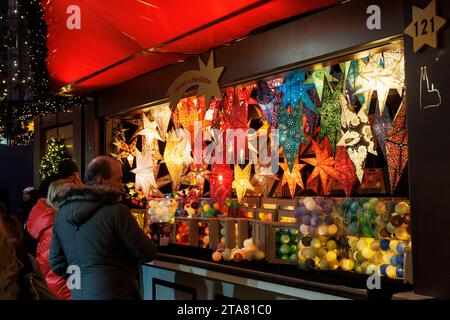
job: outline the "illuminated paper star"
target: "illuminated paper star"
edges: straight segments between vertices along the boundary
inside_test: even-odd
[[[125,140],[121,140],[115,139],[114,144],[113,142],[114,145],[117,149],[118,153],[112,153],[111,156],[116,159],[122,162],[122,159],[126,159],[130,156],[135,156],[137,139],[135,139],[129,144],[126,143]]]
[[[164,104],[153,107],[150,109],[150,113],[154,121],[156,122],[160,136],[163,140],[165,140],[167,133],[170,120],[172,112],[171,113],[170,107],[168,102]]]
[[[293,166],[292,170],[289,169],[289,167],[288,163],[284,162],[283,163],[279,163],[279,165],[283,170],[283,175],[281,181],[281,185],[283,186],[287,183],[290,191],[291,197],[294,198],[297,184],[300,188],[304,189],[304,186],[301,174],[301,170],[307,165],[303,164],[299,164],[297,159]]]
[[[144,113],[142,116],[143,126],[143,130],[139,131],[137,135],[141,135],[145,136],[145,140],[147,144],[151,144],[155,139],[163,141],[159,134],[157,130],[157,125],[156,121],[150,121]]]
[[[360,182],[362,182],[366,157],[370,153],[377,155],[374,143],[367,110],[367,104],[361,107],[360,111],[356,113],[345,97],[346,96],[341,95],[342,117],[342,124],[343,134],[340,141],[338,142],[337,146],[345,146],[350,157],[354,165],[355,165],[356,173]]]
[[[328,146],[321,150],[319,145],[314,141],[313,142],[316,158],[302,158],[301,160],[315,167],[312,172],[307,181],[308,183],[315,178],[319,176],[321,181],[323,190],[325,195],[328,194],[328,177],[331,176],[334,178],[338,178],[336,172],[334,168],[335,162],[334,158],[330,154]]]
[[[267,197],[275,181],[279,179],[277,177],[272,171],[272,167],[271,163],[265,165],[258,162],[254,165],[255,173],[252,178],[252,183],[256,188],[262,192],[265,197]]]
[[[208,81],[207,83],[203,82],[200,83],[197,90],[197,96],[205,95],[205,100],[206,108],[209,108],[210,104],[211,97],[220,97],[221,95],[220,88],[218,84],[219,79],[225,67],[214,67],[214,56],[211,51],[208,61],[206,65],[199,57],[199,70],[201,75],[207,75]]]
[[[195,164],[191,163],[189,167],[190,167],[190,171],[185,175],[183,179],[183,183],[188,185],[197,186],[200,188],[200,192],[203,193],[203,189],[205,181],[210,179],[210,172],[211,171],[207,170],[208,166],[207,164]]]
[[[406,117],[406,100],[403,100],[395,118],[394,118],[391,129],[386,138],[386,155],[388,166],[390,185],[392,195],[395,190],[406,165],[408,160],[408,137]]]
[[[424,45],[428,45],[434,48],[437,48],[437,34],[440,29],[446,24],[446,19],[443,18],[437,15],[437,4],[435,0],[432,0],[429,4],[424,10],[414,5],[412,15],[413,16],[411,24],[405,29],[405,33],[413,38],[413,42],[414,52],[418,52]]]
[[[304,105],[306,107],[313,112],[317,113],[316,108],[309,95],[308,90],[314,89],[315,87],[314,83],[306,83],[306,72],[294,71],[287,74],[284,80],[284,83],[280,87],[276,88],[284,93],[282,103],[284,108],[290,106],[293,108],[299,104],[300,100]]]
[[[333,93],[328,81],[325,81],[323,93],[322,106],[320,110],[321,119],[321,123],[320,138],[327,136],[334,152],[336,144],[341,132],[341,102],[340,98],[342,90],[343,82],[341,80],[336,88]]]
[[[347,197],[349,197],[353,186],[356,181],[357,177],[356,175],[354,166],[347,152],[345,147],[338,147],[337,149],[334,169],[335,169],[337,177]]]
[[[384,111],[385,106],[389,91],[392,87],[398,90],[404,86],[398,76],[399,68],[401,68],[401,63],[403,63],[402,56],[401,54],[397,59],[388,64],[385,64],[384,68],[377,62],[374,57],[370,58],[368,64],[362,63],[359,64],[359,75],[356,81],[356,86],[360,88],[355,92],[356,94],[363,93],[367,94],[367,99],[370,101],[373,91],[377,91],[377,95],[380,106],[380,114]]]
[[[173,191],[178,191],[181,181],[182,177],[188,169],[188,165],[192,163],[193,159],[191,155],[191,146],[188,138],[183,130],[177,130],[169,133],[167,138],[166,145],[164,153],[164,162],[165,162],[170,175],[173,180]]]
[[[129,172],[136,174],[135,181],[135,188],[137,189],[141,188],[143,192],[146,196],[150,194],[151,187],[157,189],[154,173],[154,166],[151,159],[151,154],[145,151],[141,153],[139,150],[136,150],[136,161],[137,167]]]
[[[251,164],[249,162],[244,169],[241,169],[239,165],[237,163],[234,167],[234,179],[232,183],[232,187],[237,190],[236,191],[238,202],[241,203],[245,196],[246,191],[249,190],[254,190],[254,188],[250,181],[251,168]]]
[[[304,83],[305,84],[310,84],[314,83],[317,92],[319,96],[320,100],[322,100],[323,92],[324,91],[325,79],[329,81],[327,82],[332,82],[336,80],[330,73],[330,68],[332,67],[327,67],[323,68],[320,68],[313,71],[312,73]]]

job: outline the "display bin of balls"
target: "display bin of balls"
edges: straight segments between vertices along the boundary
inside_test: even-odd
[[[280,264],[292,264],[296,265],[298,262],[298,245],[300,238],[299,228],[297,224],[268,223],[268,229],[266,229],[269,233],[268,237],[269,241],[266,247],[267,260],[269,263]]]
[[[216,249],[219,242],[219,220],[216,218],[199,218],[175,217],[175,244],[184,245],[206,249]]]
[[[196,244],[194,237],[190,237],[191,231],[191,225],[192,223],[191,218],[183,217],[175,217],[174,230],[174,234],[175,244],[179,245],[190,246],[191,246],[191,242]]]
[[[174,224],[170,223],[162,222],[157,222],[153,223],[149,226],[150,232],[151,237],[154,243],[159,246],[166,246],[172,243],[174,243],[174,237],[173,239],[174,231]]]
[[[299,200],[299,207],[295,210],[300,223],[300,229],[301,239],[298,247],[299,251],[298,257],[299,265],[304,270],[336,270],[353,271],[357,273],[369,275],[374,273],[396,279],[404,279],[405,269],[405,252],[410,252],[410,234],[409,230],[410,212],[408,201],[403,199],[371,198],[317,198],[307,197]]]
[[[409,203],[406,199],[384,198],[355,198],[353,199],[342,199],[336,202],[341,209],[345,217],[348,235],[348,249],[350,258],[354,263],[354,271],[365,274],[371,274],[375,273],[395,279],[405,279],[405,270],[411,267],[406,262],[410,260],[404,256],[411,253],[410,216],[410,208]]]
[[[346,258],[345,250],[342,248],[346,246],[346,235],[344,225],[344,220],[340,212],[336,207],[333,198],[311,197],[302,197],[298,199],[298,206],[295,211],[299,228],[298,259],[299,268],[306,270],[318,269],[323,270],[335,270],[339,268],[340,260]],[[348,263],[345,259],[343,263]],[[350,267],[346,265],[347,270]]]

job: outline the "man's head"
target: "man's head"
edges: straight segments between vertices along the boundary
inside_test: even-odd
[[[28,187],[23,190],[23,201],[26,202],[32,200],[32,197],[31,192],[35,191],[33,187]]]
[[[93,186],[94,185],[98,185],[107,186],[119,192],[123,191],[122,190],[122,164],[118,161],[105,156],[99,156],[92,160],[88,165],[85,172],[85,184]]]
[[[80,173],[79,169],[75,161],[69,158],[64,158],[58,165],[58,170],[59,178],[62,179],[68,179],[74,183],[82,187],[83,185],[81,180]]]

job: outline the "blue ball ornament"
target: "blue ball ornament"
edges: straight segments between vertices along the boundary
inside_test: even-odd
[[[309,225],[311,224],[311,217],[308,215],[304,216],[302,218],[302,224]]]
[[[403,267],[399,266],[400,267],[397,267],[396,271],[396,275],[401,278],[405,277],[404,276],[404,271]]]
[[[311,224],[312,226],[316,226],[322,224],[322,220],[319,216],[313,215],[311,219]]]
[[[390,264],[396,266],[397,264],[397,258],[396,256],[392,256],[390,259]]]
[[[350,207],[351,211],[356,212],[358,211],[359,207],[360,207],[358,202],[356,201],[354,201],[351,205]]]
[[[402,254],[400,254],[396,256],[396,261],[397,265],[402,266],[404,265],[404,255]]]
[[[389,247],[390,241],[386,239],[382,239],[384,240],[381,240],[380,245],[381,250],[386,251],[387,251],[391,248]]]
[[[301,207],[297,207],[295,211],[295,213],[296,217],[300,217],[302,214]]]
[[[399,254],[403,254],[405,252],[406,244],[402,242],[400,242],[397,246],[396,248]]]
[[[388,266],[387,264],[382,264],[380,267],[380,272],[383,276],[387,276],[387,274],[386,270]]]
[[[301,207],[300,208],[300,212],[301,216],[303,216],[308,215],[309,211],[310,210],[306,209],[307,208],[303,206]]]

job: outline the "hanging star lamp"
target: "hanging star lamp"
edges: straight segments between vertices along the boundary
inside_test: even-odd
[[[238,202],[241,203],[244,198],[247,191],[248,190],[254,190],[254,188],[250,181],[251,169],[251,165],[250,163],[246,165],[244,169],[241,169],[239,165],[237,163],[234,167],[234,179],[232,183],[232,189],[233,187],[236,191]]]
[[[288,108],[293,110],[290,113],[288,109],[282,108],[281,107],[278,121],[278,125],[280,138],[280,144],[283,148],[283,151],[290,170],[292,170],[299,151],[300,144],[306,140],[306,139],[303,133],[303,129],[301,108],[298,106],[294,108]]]
[[[203,194],[203,190],[204,184],[206,180],[209,180],[210,176],[210,172],[208,169],[207,171],[208,165],[203,163],[199,164],[197,164],[191,163],[189,167],[190,171],[185,175],[183,179],[183,183],[188,185],[195,186],[199,187],[200,193]]]
[[[188,165],[194,160],[191,156],[191,148],[190,144],[189,139],[183,130],[172,130],[169,134],[167,138],[166,145],[164,153],[164,161],[166,165],[170,175],[173,180],[173,190],[175,193],[179,189],[182,177],[188,169]]]
[[[368,115],[367,104],[361,107],[361,108],[357,114],[344,95],[341,95],[341,102],[342,112],[341,117],[343,134],[337,145],[346,147],[348,153],[355,167],[357,176],[360,182],[362,182],[364,171],[365,161],[369,152],[377,156],[374,143]]]
[[[172,112],[171,112],[170,108],[169,103],[165,103],[151,108],[150,112],[152,119],[156,122],[159,134],[161,138],[165,141],[165,140],[167,133]]]
[[[300,101],[304,104],[304,106],[313,112],[317,112],[314,104],[311,100],[308,90],[314,90],[315,86],[314,83],[305,83],[306,79],[306,73],[299,71],[294,71],[287,74],[282,85],[276,89],[279,90],[283,93],[282,107],[287,108],[290,106],[293,108],[298,105]]]
[[[228,164],[211,164],[210,189],[210,197],[212,202],[216,202],[219,204],[219,208],[223,208],[224,206],[225,199],[230,198],[232,190],[233,172]]]
[[[263,164],[258,161],[255,165],[255,173],[252,178],[252,183],[255,187],[258,193],[263,193],[264,197],[268,197],[270,191],[275,181],[279,179],[277,177],[272,171],[272,163],[267,164]]]
[[[145,137],[145,140],[146,144],[151,144],[155,139],[158,140],[162,141],[162,139],[159,134],[157,130],[157,123],[154,121],[150,121],[145,114],[142,115],[143,129],[136,134],[141,135]]]
[[[341,146],[342,147],[337,147],[335,163],[334,168],[336,172],[337,180],[340,182],[347,197],[349,197],[351,193],[352,188],[355,183],[357,179],[355,169],[353,163],[348,154],[346,148]]]
[[[292,168],[293,169],[289,169],[289,166],[287,162],[279,163],[279,165],[283,170],[283,175],[281,181],[281,185],[284,186],[285,184],[289,184],[288,185],[290,192],[292,198],[294,198],[296,193],[296,188],[297,184],[301,189],[304,189],[304,186],[301,174],[301,170],[307,165],[303,164],[299,164],[297,159]]]
[[[302,158],[301,160],[314,167],[313,171],[308,178],[307,184],[308,183],[317,177],[320,177],[320,179],[325,196],[328,194],[328,177],[331,176],[334,178],[338,178],[336,172],[334,168],[335,160],[330,154],[329,149],[326,145],[322,151],[317,142],[313,141],[316,158]]]
[[[396,116],[393,121],[391,129],[386,138],[386,156],[388,164],[389,177],[391,192],[393,194],[395,190],[406,165],[408,160],[408,137],[406,117],[406,100],[403,100],[398,111]]]
[[[380,116],[379,108],[379,104],[377,102],[377,108],[373,116],[372,126],[372,130],[383,154],[386,159],[386,152],[385,141],[387,136],[391,129],[392,125],[392,121],[387,108],[386,107]]]
[[[306,80],[304,83],[305,85],[314,84],[320,100],[322,100],[325,82],[325,78],[328,82],[332,82],[336,80],[330,73],[330,67],[327,67],[323,68],[315,69],[311,74]]]
[[[130,171],[135,174],[135,189],[141,189],[145,196],[149,196],[151,188],[157,189],[154,173],[154,165],[152,164],[151,155],[150,153],[145,151],[141,153],[139,150],[136,150],[136,168]]]
[[[132,165],[132,161],[130,161],[131,157],[135,157],[137,139],[135,139],[129,144],[126,143],[125,140],[119,140],[117,138],[113,144],[117,149],[118,153],[112,153],[111,156],[116,159],[122,162],[122,159],[127,159],[129,163],[130,162],[131,162],[130,166]]]
[[[341,80],[333,92],[327,80],[325,80],[323,93],[322,104],[320,111],[321,120],[320,121],[320,135],[321,139],[328,137],[331,147],[334,153],[338,139],[341,133],[341,99],[340,99],[342,91],[343,81]]]
[[[364,93],[370,98],[372,95],[373,91],[377,91],[377,95],[380,105],[381,114],[384,110],[388,94],[390,89],[393,88],[400,90],[405,84],[397,77],[402,59],[400,55],[396,59],[394,59],[389,63],[384,63],[384,67],[373,57],[369,59],[369,63],[359,63],[359,75],[356,81],[356,86],[360,86],[360,89],[355,94]]]

